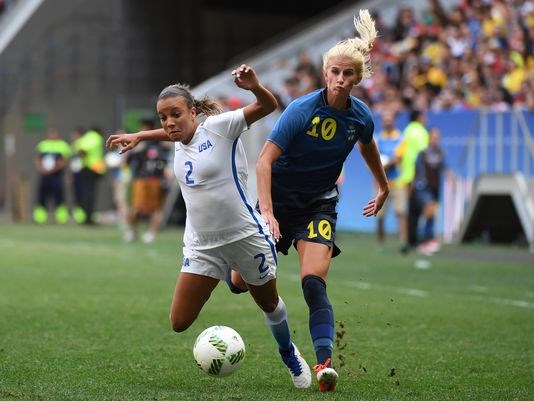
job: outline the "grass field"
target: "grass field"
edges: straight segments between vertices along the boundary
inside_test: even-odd
[[[0,400],[277,400],[455,400],[479,400],[534,401],[534,256],[526,250],[478,245],[463,246],[449,245],[424,269],[414,267],[420,256],[397,254],[395,241],[391,239],[385,252],[376,252],[372,235],[338,233],[342,254],[334,260],[329,279],[329,294],[336,314],[337,332],[334,362],[341,379],[335,393],[319,393],[315,384],[308,391],[294,389],[260,312],[248,295],[231,295],[224,284],[218,287],[195,324],[186,333],[173,333],[168,322],[169,304],[181,257],[181,231],[173,228],[163,231],[155,244],[123,244],[116,227],[37,226],[0,223]],[[233,375],[222,379],[210,378],[196,367],[191,353],[194,339],[201,330],[216,323],[231,326],[241,334],[248,348],[243,367]],[[295,342],[311,365],[315,362],[307,325],[307,309],[301,293],[295,252],[280,258],[278,287],[288,307]]]

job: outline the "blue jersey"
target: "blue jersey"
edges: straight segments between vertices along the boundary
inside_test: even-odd
[[[365,103],[353,96],[349,97],[350,107],[340,111],[327,105],[325,89],[318,89],[291,102],[281,115],[267,139],[282,148],[282,154],[272,167],[272,198],[274,207],[295,208],[305,207],[320,199],[327,199],[338,195],[336,182],[341,172],[345,161],[357,141],[366,144],[370,143],[373,137],[374,125],[370,109]]]
[[[396,155],[403,138],[401,133],[398,129],[394,129],[390,136],[384,130],[378,135],[376,140],[377,146],[381,155],[387,157],[388,160],[393,159]],[[385,170],[386,176],[390,181],[397,179],[400,175],[398,170],[397,165],[393,165]]]

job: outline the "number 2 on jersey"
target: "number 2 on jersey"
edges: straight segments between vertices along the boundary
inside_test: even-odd
[[[269,269],[269,266],[265,266],[266,258],[264,254],[262,253],[261,253],[254,256],[254,259],[259,259],[259,265],[258,270],[260,274],[260,279],[266,278],[265,277]]]
[[[193,166],[191,161],[186,161],[184,164],[188,169],[185,174],[185,182],[187,185],[191,185],[194,184],[194,180],[191,177],[192,172],[193,170]]]

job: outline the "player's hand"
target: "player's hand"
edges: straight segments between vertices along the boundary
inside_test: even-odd
[[[364,206],[363,211],[363,216],[368,217],[376,216],[383,206],[387,198],[389,191],[379,191],[376,197],[372,199]]]
[[[378,211],[376,207],[376,200],[374,199],[372,199],[364,206],[363,211],[363,216],[368,217],[377,216],[375,215],[379,212]]]
[[[250,90],[258,86],[259,82],[256,74],[253,68],[247,65],[243,64],[237,68],[232,71],[232,75],[234,76],[234,82],[238,87],[246,90]]]
[[[134,148],[140,142],[140,138],[135,134],[114,134],[109,136],[106,142],[106,147],[110,149],[118,148],[120,155],[127,151]]]
[[[281,237],[281,235],[278,222],[274,216],[272,212],[262,212],[262,217],[268,227],[269,231],[275,242],[278,242]]]

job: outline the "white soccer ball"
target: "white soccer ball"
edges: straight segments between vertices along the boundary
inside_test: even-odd
[[[211,376],[220,377],[228,376],[236,371],[240,367],[244,360],[246,352],[244,343],[240,335],[232,328],[225,326],[213,326],[206,329],[199,334],[194,344],[193,353],[196,362],[200,369]]]

